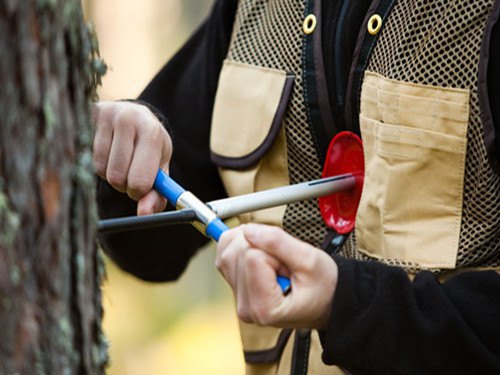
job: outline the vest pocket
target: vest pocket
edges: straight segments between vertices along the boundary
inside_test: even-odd
[[[362,196],[356,220],[356,238],[360,251],[370,256],[402,262],[415,267],[436,268],[451,268],[455,267],[460,236],[466,147],[469,112],[469,91],[426,86],[391,80],[371,72],[366,72],[361,99],[360,124],[364,147],[366,171]]]
[[[270,149],[279,133],[293,85],[294,77],[285,71],[255,66],[226,60],[221,71],[213,114],[210,144],[212,159],[220,168],[241,169],[249,168],[261,159]]]

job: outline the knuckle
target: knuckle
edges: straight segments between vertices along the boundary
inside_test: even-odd
[[[98,103],[93,103],[91,110],[92,119],[93,123],[97,126],[101,126],[102,122],[106,121],[103,121],[103,117],[106,117],[106,114],[109,113],[109,108],[108,110],[109,104],[106,102],[96,102]]]
[[[222,274],[224,270],[225,271],[226,268],[228,263],[227,255],[225,251],[220,252],[218,251],[216,255],[215,262],[215,266]]]
[[[217,269],[220,274],[229,285],[231,288],[232,286],[230,276],[230,275],[227,269],[224,265],[218,265]]]
[[[106,179],[109,183],[112,186],[119,189],[124,189],[126,186],[126,174],[119,171],[112,170],[108,170],[106,173]]]
[[[134,105],[130,110],[130,118],[143,129],[153,132],[156,132],[157,135],[160,127],[162,127],[160,122],[151,112],[148,108],[142,105]]]
[[[240,320],[245,323],[253,323],[253,321],[251,315],[248,310],[247,307],[241,304],[238,304],[237,309],[237,315]]]
[[[166,131],[158,120],[154,120],[147,118],[143,118],[140,124],[140,131],[145,139],[156,149],[162,150],[170,148],[169,139],[168,135]]]
[[[218,270],[221,274],[223,270],[223,266],[221,261],[218,255],[215,260],[215,263],[214,263],[217,270]]]
[[[301,259],[301,264],[304,271],[308,273],[312,272],[316,269],[317,261],[317,254],[313,251],[308,251],[304,256],[302,260]]]
[[[225,268],[232,263],[232,259],[235,257],[228,251],[223,251],[219,256],[218,258],[220,263],[221,268]]]
[[[114,115],[112,119],[112,127],[115,129],[119,129],[123,131],[134,131],[137,123],[135,114],[129,110],[120,110],[122,111],[117,111]]]
[[[263,261],[263,256],[261,252],[256,250],[250,249],[243,253],[244,258],[244,262],[245,266],[251,269],[259,268]]]
[[[134,196],[139,198],[143,196],[148,193],[151,189],[153,184],[149,182],[146,177],[139,176],[129,176],[127,186],[128,193]]]
[[[106,174],[106,162],[99,158],[94,157],[93,162],[95,171],[98,175],[103,176]]]

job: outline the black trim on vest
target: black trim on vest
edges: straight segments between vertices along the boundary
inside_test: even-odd
[[[319,21],[317,24],[317,29],[313,34],[313,54],[315,66],[316,77],[316,81],[318,105],[323,125],[330,140],[339,130],[334,121],[332,110],[330,106],[330,102],[327,84],[326,72],[324,65],[323,45],[322,38],[322,24],[324,20],[322,13],[322,0],[316,0],[314,3],[314,12]]]
[[[253,364],[276,363],[281,357],[284,349],[292,332],[292,329],[283,329],[279,336],[276,344],[273,348],[264,350],[252,351],[244,351],[244,358],[246,363]]]
[[[361,28],[354,54],[349,80],[346,98],[347,98],[345,111],[346,115],[346,128],[360,136],[359,121],[359,104],[362,84],[365,71],[374,48],[378,39],[377,37],[382,31],[386,20],[397,0],[376,0],[370,7]],[[375,36],[368,33],[367,28],[368,21],[373,14],[378,14],[382,19],[382,29]]]
[[[500,134],[495,134],[495,125],[491,106],[488,82],[495,82],[499,80],[490,80],[488,76],[491,72],[491,61],[492,43],[497,43],[491,40],[494,26],[498,24],[500,17],[500,1],[496,0],[494,4],[486,25],[481,49],[478,80],[478,94],[480,110],[480,117],[483,124],[484,134],[484,141],[490,162],[495,171],[500,174]],[[500,109],[495,108],[496,112]]]
[[[279,102],[278,107],[275,113],[269,132],[262,143],[253,151],[250,153],[241,157],[226,157],[211,151],[211,159],[213,163],[219,167],[239,170],[249,168],[260,160],[269,150],[272,146],[278,134],[281,127],[282,121],[287,110],[294,83],[295,76],[289,72],[286,77],[282,93]]]
[[[321,27],[322,20],[321,13],[321,0],[307,1],[305,9],[305,16],[312,14],[316,15],[317,23],[313,33],[304,35],[303,60],[304,72],[303,85],[308,118],[311,132],[320,160],[324,160],[328,146],[330,140],[337,131],[333,118],[326,83],[326,77],[323,62]]]
[[[292,353],[292,358],[291,375],[302,375],[307,374],[308,370],[309,354],[311,339],[311,331],[304,329],[298,329],[296,331],[293,354]]]

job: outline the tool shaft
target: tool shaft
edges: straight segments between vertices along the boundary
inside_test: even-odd
[[[194,210],[188,209],[184,209],[185,210],[163,212],[156,214],[140,216],[134,216],[100,220],[97,228],[100,234],[105,234],[122,232],[127,231],[158,227],[168,224],[170,225],[190,223],[196,220],[196,214]]]
[[[332,194],[341,191],[347,191],[355,187],[356,177],[352,174],[345,174],[338,176],[316,180],[308,182],[296,184],[238,196],[212,201],[207,204],[217,216],[223,219],[245,213],[305,200]]]

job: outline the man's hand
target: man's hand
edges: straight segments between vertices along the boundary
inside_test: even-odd
[[[107,180],[109,184],[119,191],[126,193],[130,197],[138,202],[137,211],[138,215],[150,214],[162,211],[166,205],[166,200],[158,193],[152,189],[157,172],[159,167],[168,173],[168,168],[172,153],[172,145],[170,137],[158,119],[144,106],[129,102],[103,102],[94,104],[92,114],[93,120],[96,125],[96,132],[93,145],[95,170],[98,175]]]
[[[289,235],[280,228],[254,224],[247,224],[226,232],[222,236],[217,247],[216,267],[231,286],[236,299],[238,315],[241,320],[248,323],[299,328],[325,328],[329,318],[338,276],[338,269],[332,258],[322,251]],[[292,292],[284,296],[276,280],[277,274],[291,278]]]

